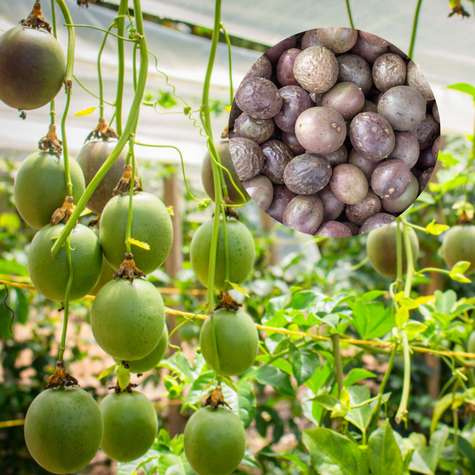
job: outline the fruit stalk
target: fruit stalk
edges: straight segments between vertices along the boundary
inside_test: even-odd
[[[406,421],[407,409],[407,405],[409,396],[410,388],[410,378],[411,368],[410,351],[407,334],[405,330],[401,330],[401,335],[403,347],[404,369],[404,375],[402,395],[401,401],[395,418],[397,423],[399,423],[403,420]]]
[[[121,0],[119,5],[117,22],[118,36],[118,77],[116,101],[116,131],[120,137],[122,134],[122,107],[124,87],[125,66],[124,45],[124,40],[121,38],[124,36],[125,24],[125,18],[128,8],[128,0]]]
[[[144,30],[142,10],[140,0],[134,0],[134,7],[137,30],[140,37],[137,41],[140,41],[140,67],[138,85],[125,127],[124,132],[112,153],[104,163],[86,189],[78,203],[70,219],[62,231],[52,248],[53,257],[57,255],[66,238],[70,233],[80,215],[85,208],[88,201],[99,184],[121,153],[128,141],[137,124],[146,84],[149,63],[147,43]],[[59,2],[64,0],[56,0]]]
[[[52,23],[52,27],[53,35],[57,40],[57,30],[56,19],[55,4],[55,0],[51,0]],[[55,104],[56,102],[54,97],[50,104],[50,109],[51,125],[55,124],[56,111],[55,110]]]
[[[68,323],[69,309],[69,298],[72,286],[73,278],[73,270],[71,256],[70,243],[69,236],[66,241],[65,249],[68,265],[69,273],[65,296],[64,308],[63,312],[63,324],[61,340],[59,349],[58,354],[58,361],[63,361],[64,354],[66,343],[66,339]]]
[[[354,25],[352,17],[351,9],[350,7],[349,0],[346,0],[346,5],[349,21],[351,28],[353,29],[355,28]]]
[[[413,55],[415,44],[416,35],[418,24],[419,15],[422,2],[422,0],[418,0],[414,17],[413,26],[411,37],[411,40],[408,54],[409,58],[413,59]]]

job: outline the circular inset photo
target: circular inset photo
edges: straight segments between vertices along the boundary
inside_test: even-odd
[[[348,28],[332,27],[310,30],[285,39],[268,50],[249,70],[236,92],[229,119],[229,153],[236,176],[249,196],[274,219],[293,229],[307,234],[326,237],[348,237],[369,232],[389,223],[410,207],[427,184],[435,167],[440,143],[439,112],[430,85],[414,62],[396,46],[373,34]]]

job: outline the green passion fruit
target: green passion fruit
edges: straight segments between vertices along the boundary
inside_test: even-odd
[[[458,262],[463,261],[467,261],[471,263],[470,267],[463,273],[467,275],[472,274],[475,270],[475,226],[471,225],[457,225],[448,230],[444,238],[442,248],[442,254],[446,264],[450,269]]]
[[[146,274],[153,272],[163,263],[170,251],[173,239],[173,229],[170,214],[161,200],[152,194],[144,192],[136,192],[133,198],[133,217],[131,234],[134,239],[149,245],[150,251],[137,246],[131,247],[136,266]],[[126,252],[125,240],[129,201],[129,194],[115,196],[108,202],[103,211],[100,222],[100,239],[105,257],[114,269],[118,270]]]
[[[168,347],[169,337],[167,326],[165,324],[164,330],[159,342],[155,348],[146,356],[138,360],[128,362],[129,372],[138,374],[144,373],[153,369],[158,365],[163,358],[165,354]],[[121,361],[116,359],[116,362],[118,363]]]
[[[387,277],[397,277],[397,226],[394,221],[369,233],[366,246],[367,254],[372,267],[381,275]],[[418,258],[419,248],[419,242],[415,231],[411,228],[408,229],[413,258],[415,262]],[[403,272],[407,271],[406,250],[401,227]]]
[[[23,219],[31,226],[36,229],[40,229],[48,224],[55,210],[61,207],[67,194],[66,182],[64,168],[64,159],[53,153],[37,152],[27,157],[21,165],[17,173],[14,184],[14,200],[18,211]],[[85,189],[85,181],[81,168],[75,160],[70,157],[70,171],[73,188],[73,199],[74,203],[78,202]]]
[[[107,283],[113,280],[115,271],[110,265],[104,257],[102,263],[101,275],[98,282],[94,288],[89,294],[90,295],[96,296],[99,290]],[[91,228],[96,236],[97,236],[99,240],[99,226],[94,226],[96,227]]]
[[[21,110],[30,110],[37,109],[49,103],[59,93],[64,80],[66,69],[66,62],[64,53],[58,41],[49,32],[21,26],[9,30],[0,36],[0,99],[10,107]]]
[[[226,221],[226,227],[229,261],[229,278],[230,282],[240,285],[247,279],[253,267],[255,256],[255,247],[253,238],[246,226],[234,219],[230,219]],[[192,268],[200,282],[207,287],[208,283],[209,259],[214,220],[209,220],[200,226],[194,235],[191,243],[190,254]],[[224,290],[226,286],[225,277],[226,264],[223,231],[223,223],[221,219],[219,228],[219,232],[215,276],[215,289],[219,291]]]
[[[64,301],[69,274],[69,269],[64,245],[54,259],[51,254],[51,248],[64,227],[62,223],[54,226],[50,225],[43,227],[34,237],[28,252],[28,268],[30,279],[39,292],[49,299],[55,301]],[[95,286],[100,278],[102,266],[102,253],[100,243],[93,231],[79,223],[72,231],[70,235],[70,248],[73,273],[73,280],[70,295],[70,300],[77,300],[88,294]]]
[[[24,434],[27,447],[34,460],[45,469],[55,474],[70,474],[82,469],[92,460],[99,448],[103,435],[103,420],[98,404],[87,392],[80,388],[69,388],[47,389],[35,398],[29,408],[25,419]]]
[[[224,142],[216,145],[216,148],[221,160],[221,164],[228,169],[236,186],[237,186],[246,199],[246,202],[250,200],[250,196],[249,196],[237,175],[232,161],[228,142]],[[213,201],[215,196],[212,165],[210,152],[208,150],[202,162],[201,175],[202,183],[206,193]],[[231,182],[231,181],[227,172],[223,170],[224,175],[229,197],[233,203],[238,204],[242,203],[242,198]]]
[[[82,147],[76,159],[83,171],[87,187],[98,171],[117,145],[117,141],[107,141],[100,140],[89,142]],[[92,211],[97,214],[101,213],[107,203],[112,197],[112,191],[116,186],[123,174],[126,161],[127,151],[124,149],[102,180],[87,203],[87,207]]]
[[[125,391],[118,394],[114,392],[106,396],[100,404],[100,408],[104,422],[104,433],[101,445],[102,450],[112,459],[122,462],[128,462],[136,459],[145,454],[152,445],[157,434],[158,426],[157,416],[152,402],[143,394],[137,391],[130,392]]]
[[[198,475],[228,475],[234,472],[241,462],[245,452],[246,444],[245,430],[238,416],[228,409],[220,407],[214,410],[208,406],[200,409],[194,413],[187,423],[184,434],[184,449],[187,460]]]
[[[163,300],[157,288],[146,280],[137,277],[133,282],[126,279],[119,279],[108,283],[98,292],[91,309],[91,325],[94,337],[101,348],[115,359],[121,361],[134,361],[145,357],[151,353],[158,344],[162,336],[164,329],[165,317]]]
[[[251,317],[245,312],[241,310],[236,311],[224,309],[219,309],[214,314],[214,328],[216,336],[218,355],[219,359],[220,371],[223,376],[229,376],[240,375],[249,369],[254,362],[258,352],[259,338],[257,330]],[[217,371],[214,348],[214,337],[211,324],[211,317],[208,317],[202,327],[200,335],[200,344],[203,356],[208,365]]]

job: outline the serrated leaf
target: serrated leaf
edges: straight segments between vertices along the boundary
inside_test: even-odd
[[[247,292],[241,285],[233,283],[234,282],[227,281],[226,282],[230,284],[233,288],[234,289],[238,291],[244,295],[248,298],[250,298],[248,293]]]
[[[203,399],[205,390],[210,387],[216,377],[216,372],[209,370],[211,371],[206,371],[200,374],[198,378],[194,381],[185,399],[184,404],[196,404]]]
[[[387,291],[377,290],[374,290],[367,292],[361,296],[361,300],[366,303],[368,303],[385,294],[386,292]]]
[[[395,320],[397,324],[400,328],[402,328],[409,318],[409,311],[406,307],[402,306],[398,310],[396,314]]]
[[[74,115],[74,116],[79,117],[87,116],[93,113],[97,108],[98,107],[91,107],[80,111],[75,114]]]
[[[141,242],[135,239],[131,238],[129,238],[128,241],[129,243],[138,247],[146,250],[150,250],[150,246],[147,243]]]
[[[251,383],[245,379],[242,379],[237,383],[238,395],[239,416],[246,430],[249,427],[254,419],[255,414],[256,410],[257,402],[253,387]]]
[[[383,304],[379,302],[365,304],[361,299],[354,302],[348,302],[348,304],[353,311],[354,317],[351,322],[353,326],[363,340],[382,337],[392,330],[391,314],[391,308],[385,308]]]
[[[436,224],[435,219],[433,221],[426,226],[425,231],[427,234],[435,235],[439,235],[448,229],[449,229],[450,226],[438,224]]]
[[[118,364],[115,364],[106,369],[101,372],[98,377],[98,380],[100,380],[114,373],[116,369],[117,365]]]

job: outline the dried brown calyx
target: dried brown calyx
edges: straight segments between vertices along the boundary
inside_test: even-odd
[[[474,217],[473,211],[463,211],[461,215],[457,218],[457,224],[461,225],[472,224]]]
[[[120,194],[124,194],[130,192],[130,188],[132,180],[132,165],[125,165],[125,169],[123,175],[114,189],[112,193],[113,196]],[[138,177],[134,177],[134,191],[143,191],[139,181]]]
[[[46,22],[41,9],[41,4],[38,2],[34,4],[33,9],[29,15],[27,19],[20,20],[20,25],[38,29],[43,29],[51,33],[52,29],[48,22]]]
[[[48,134],[39,141],[39,150],[46,152],[53,152],[61,155],[63,151],[63,147],[62,146],[63,142],[58,138],[56,130],[56,125],[50,124]]]
[[[85,6],[87,9],[89,5],[89,3],[97,4],[101,2],[103,0],[77,0],[77,4],[81,7],[83,7]]]
[[[211,409],[216,409],[218,406],[223,405],[227,406],[230,409],[232,409],[229,405],[224,399],[221,386],[217,386],[214,390],[207,398],[205,401],[204,407],[209,405],[213,408]]]
[[[239,308],[243,305],[238,303],[231,297],[231,296],[228,291],[223,291],[220,296],[221,301],[220,302],[215,308],[215,310],[222,308],[225,308],[229,310],[239,310]]]
[[[98,213],[94,219],[93,219],[88,223],[88,227],[92,228],[97,227],[99,226],[102,213]]]
[[[133,254],[127,252],[124,257],[124,261],[122,262],[118,271],[114,275],[114,279],[121,278],[127,278],[133,282],[135,277],[144,277],[145,275],[141,270],[136,267],[135,262],[133,258]]]
[[[461,18],[466,18],[470,17],[470,15],[464,8],[461,4],[461,0],[455,0],[453,6],[451,1],[451,5],[452,11],[448,16],[448,17],[452,17],[454,15],[459,15],[463,17]]]
[[[98,124],[95,128],[87,137],[85,141],[87,142],[93,138],[96,139],[101,139],[106,141],[112,138],[119,138],[119,136],[106,122],[105,118],[101,117]]]
[[[225,129],[224,130],[221,135],[221,138],[224,139],[229,138],[229,125],[226,125]]]
[[[239,214],[231,207],[226,207],[226,215],[227,217],[231,217],[236,219],[239,220]],[[234,204],[232,200],[229,197],[225,197],[224,200],[225,204],[228,205],[232,205]]]
[[[51,388],[55,388],[63,386],[65,387],[74,386],[79,386],[77,379],[72,376],[65,370],[65,366],[64,361],[56,361],[56,368],[53,374],[49,378],[46,387],[47,389]]]
[[[67,223],[73,212],[76,206],[73,203],[73,196],[67,196],[61,207],[55,210],[51,218],[50,223],[54,225],[61,223]]]
[[[120,394],[121,392],[126,391],[130,393],[132,393],[134,388],[138,387],[139,386],[138,384],[130,383],[128,385],[123,391],[119,384],[118,381],[115,386],[107,388],[110,390],[114,390],[116,394]]]

